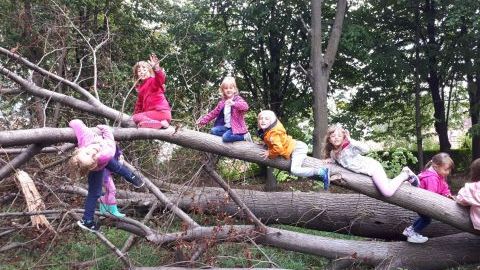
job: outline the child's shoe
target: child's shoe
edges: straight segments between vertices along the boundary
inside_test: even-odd
[[[164,123],[163,125],[162,122],[157,120],[144,120],[146,121],[141,121],[138,125],[139,128],[145,128],[160,129],[164,127]]]
[[[135,188],[142,188],[145,183],[139,175],[133,174],[133,176],[129,179],[124,178],[127,182],[131,183]]]
[[[320,177],[323,182],[324,186],[324,190],[328,190],[330,182],[330,170],[327,168],[320,168],[318,172],[318,176]]]
[[[408,175],[409,179],[408,178],[409,183],[413,186],[418,187],[420,183],[418,176],[413,173],[410,168],[406,167],[405,166],[402,170],[402,172],[404,172]]]
[[[122,218],[126,215],[120,212],[119,211],[117,205],[109,205],[101,203],[100,204],[100,213],[102,214],[106,214],[108,213],[118,218]]]
[[[414,231],[409,237],[408,235],[407,241],[411,243],[424,243],[428,241],[428,237],[423,236],[420,234]]]
[[[403,232],[402,233],[403,235],[407,237],[411,236],[414,232],[413,226],[408,226],[410,227],[405,228]]]
[[[100,227],[100,225],[96,222],[92,220],[86,221],[83,220],[77,221],[77,225],[78,225],[83,229],[87,230],[91,232],[98,232]]]
[[[244,141],[246,141],[252,143],[253,143],[253,140],[250,133],[248,131],[245,135],[244,133]]]

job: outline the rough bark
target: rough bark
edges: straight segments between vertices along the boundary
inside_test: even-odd
[[[322,50],[322,0],[311,0],[311,7],[312,11],[311,18],[311,54],[312,76],[310,77],[313,90],[313,104],[314,120],[313,143],[313,157],[321,158],[322,141],[327,129],[328,121],[327,96],[328,82],[338,48],[339,43],[342,30],[344,17],[346,12],[346,0],[338,0],[336,10],[336,14],[334,22],[332,26],[328,43],[324,56]]]
[[[464,231],[479,234],[480,232],[474,229],[471,223],[468,210],[464,207],[458,205],[453,201],[437,194],[405,184],[391,197],[385,197],[381,195],[374,185],[370,177],[354,173],[335,165],[325,165],[318,159],[307,157],[304,162],[304,166],[319,168],[323,166],[328,166],[334,174],[338,173],[342,175],[342,181],[337,184],[368,196],[382,200],[431,217]],[[261,156],[263,147],[247,142],[223,143],[220,137],[200,132],[180,128],[176,130],[172,128],[165,130],[118,128],[113,131],[116,140],[158,139],[173,143],[190,148],[257,163],[289,171],[290,165],[289,161],[281,158],[264,160]],[[13,146],[37,143],[76,142],[74,132],[69,128],[44,128],[40,129],[6,131],[0,132],[0,146]],[[429,205],[428,209],[425,205]]]
[[[252,239],[259,244],[267,245],[287,250],[316,255],[332,259],[350,257],[354,260],[369,265],[380,266],[386,269],[397,269],[398,267],[410,269],[444,269],[448,267],[457,266],[459,262],[466,263],[475,263],[480,262],[478,251],[480,247],[480,238],[471,234],[463,233],[435,238],[422,245],[416,245],[405,242],[381,242],[346,240],[333,239],[326,237],[316,236],[267,227],[266,234],[259,234],[254,230],[254,226],[236,225],[238,226],[201,227],[178,233],[156,234],[148,239],[157,245],[167,245],[176,241],[192,241],[205,238],[219,242],[239,242]]]
[[[313,229],[367,237],[391,240],[406,240],[402,234],[403,229],[414,221],[419,216],[414,212],[358,194],[345,194],[318,192],[266,192],[250,190],[234,189],[235,192],[246,205],[260,221],[267,225],[276,224],[283,224]],[[185,211],[190,211],[194,209],[198,211],[213,214],[226,213],[231,216],[244,219],[244,216],[235,203],[225,198],[224,189],[203,187],[189,190],[186,194],[181,188],[178,193],[169,193],[165,194],[171,201],[175,201],[178,206]],[[134,205],[140,207],[147,207],[156,202],[153,195],[128,192],[118,190],[117,196],[119,205]],[[438,221],[433,221],[422,233],[429,237],[436,237],[460,233],[461,231]],[[72,192],[86,197],[86,189],[68,186],[60,189],[64,192]],[[177,189],[170,185],[168,189]]]

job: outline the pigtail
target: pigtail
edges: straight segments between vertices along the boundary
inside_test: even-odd
[[[449,165],[451,170],[453,170],[455,167],[454,161],[453,160],[448,153],[441,152],[433,156],[432,158],[425,166],[427,169],[431,167],[442,166],[446,164]]]

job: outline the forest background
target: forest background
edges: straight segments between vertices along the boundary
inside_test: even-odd
[[[337,52],[328,72],[328,83],[323,100],[328,106],[328,113],[319,118],[313,115],[317,105],[314,100],[312,61],[312,1],[115,1],[14,1],[0,0],[0,45],[57,75],[68,79],[87,89],[106,105],[128,114],[132,113],[136,94],[133,85],[132,66],[153,52],[158,55],[167,74],[166,94],[172,108],[174,126],[194,129],[195,120],[214,106],[219,98],[218,86],[224,76],[231,75],[236,77],[240,93],[250,104],[247,120],[252,134],[256,132],[256,114],[262,109],[273,109],[292,136],[309,143],[316,158],[321,146],[314,137],[317,122],[340,123],[352,132],[352,137],[381,143],[383,150],[376,154],[392,174],[407,162],[418,171],[433,153],[443,151],[452,153],[463,182],[470,160],[480,157],[479,122],[480,88],[480,15],[480,3],[476,1],[418,1],[348,1]],[[74,110],[59,103],[23,94],[14,82],[3,75],[0,79],[0,122],[2,131],[43,127],[65,127],[71,118],[81,118],[91,125],[99,124],[98,117]],[[159,165],[157,149],[162,149],[162,143],[139,141],[124,144],[129,159],[159,177],[178,182],[192,177],[201,155],[184,149],[176,149],[172,159]],[[231,160],[224,160],[219,169],[222,175],[236,184],[255,188],[262,168]],[[71,94],[65,85],[49,81],[2,55],[0,64],[40,86],[61,93]],[[325,45],[331,39],[338,1],[322,1],[321,36]],[[311,184],[293,185],[290,177],[276,171],[277,180],[286,184],[276,189],[312,189]],[[452,149],[448,134],[455,130],[463,130],[458,149]],[[318,136],[322,137],[324,125],[318,128]],[[470,122],[472,126],[465,130],[465,122]]]

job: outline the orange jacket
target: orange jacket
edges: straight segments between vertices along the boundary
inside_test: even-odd
[[[273,159],[278,156],[282,156],[286,159],[290,159],[290,158],[295,146],[295,140],[290,136],[286,134],[286,131],[281,122],[277,120],[277,123],[272,127],[266,130],[263,139],[268,147],[269,155],[268,157]]]

